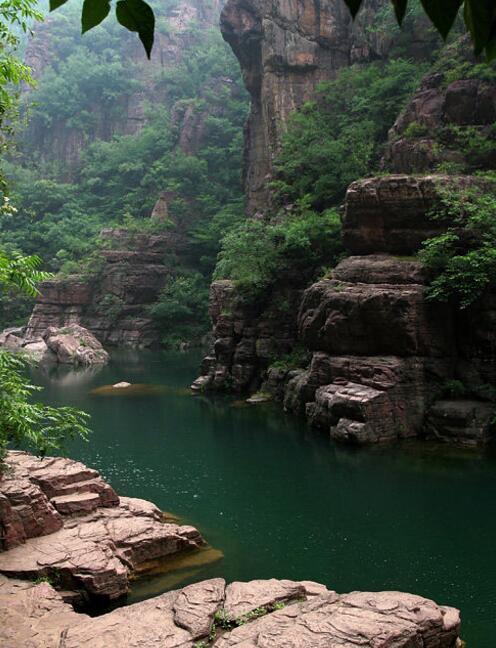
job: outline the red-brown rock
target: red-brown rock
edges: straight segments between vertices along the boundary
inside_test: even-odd
[[[63,458],[49,458],[41,460],[23,452],[9,452],[7,459],[7,470],[0,483],[0,524],[4,535],[3,548],[7,550],[0,554],[0,573],[25,578],[56,576],[62,585],[68,589],[83,591],[89,596],[116,599],[128,592],[130,575],[146,570],[149,564],[181,552],[196,549],[205,543],[195,527],[164,522],[162,513],[151,503],[138,499],[118,497],[110,486],[93,470],[78,462]]]
[[[92,618],[75,613],[47,583],[29,587],[20,582],[0,579],[0,642],[4,648],[17,648],[22,645],[32,648],[80,648],[83,644],[96,648],[192,648],[209,645],[215,648],[239,647],[254,648],[323,648],[358,645],[364,648],[455,648],[462,646],[459,640],[460,618],[457,609],[440,606],[422,597],[396,592],[355,593],[340,595],[316,583],[281,581],[256,581],[225,586],[223,579],[212,579]],[[243,593],[247,600],[239,610],[246,610],[243,625],[217,634],[214,625],[215,613],[227,621],[224,599],[227,605],[234,592]],[[265,608],[253,607],[258,601],[265,601]],[[257,611],[251,620],[246,613]],[[284,606],[273,611],[279,602]]]

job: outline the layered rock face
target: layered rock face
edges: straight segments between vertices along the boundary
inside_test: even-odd
[[[492,436],[492,405],[479,398],[483,385],[494,381],[494,334],[490,315],[474,310],[463,313],[451,306],[426,300],[427,272],[415,258],[402,256],[416,253],[422,240],[446,230],[446,223],[428,218],[436,199],[437,186],[449,180],[442,176],[392,176],[355,182],[348,189],[342,239],[351,255],[335,268],[332,278],[318,282],[305,291],[298,314],[299,335],[305,346],[313,352],[310,369],[286,376],[285,404],[288,409],[306,414],[311,423],[328,430],[333,438],[346,441],[371,442],[426,434],[470,444],[487,442]],[[467,401],[441,401],[432,406],[441,397],[444,385],[453,378],[471,386]],[[479,321],[478,335],[471,335],[469,321]],[[461,184],[478,183],[474,178],[459,178]],[[492,312],[489,299],[483,308]]]
[[[221,14],[221,30],[224,38],[229,43],[240,62],[246,86],[251,96],[251,112],[246,126],[245,141],[245,185],[248,213],[263,211],[268,207],[269,194],[267,186],[289,115],[311,97],[318,82],[333,79],[337,70],[353,63],[376,59],[386,55],[394,40],[391,35],[368,29],[375,15],[386,3],[382,0],[367,0],[356,21],[352,22],[349,11],[342,0],[305,0],[282,2],[274,0],[228,0]],[[421,31],[417,48],[424,56],[431,46],[432,36]]]
[[[102,230],[101,237],[105,246],[100,250],[102,266],[86,276],[76,276],[43,282],[40,286],[40,293],[26,329],[25,337],[31,339],[40,337],[48,327],[65,327],[75,323],[89,329],[103,344],[144,347],[160,342],[160,333],[155,323],[146,313],[147,307],[156,300],[168,277],[175,272],[171,264],[166,264],[166,254],[180,252],[180,242],[178,236],[170,233],[136,234],[124,229]]]
[[[8,576],[30,579],[49,577],[57,581],[62,588],[79,592],[83,598],[111,600],[124,596],[128,592],[130,578],[172,555],[198,548],[205,543],[198,531],[190,526],[167,523],[158,508],[145,500],[119,497],[108,483],[96,471],[70,459],[49,457],[41,460],[23,452],[9,452],[0,482],[0,572]]]
[[[267,300],[251,305],[244,304],[237,294],[233,282],[226,280],[213,282],[210,289],[209,311],[213,324],[213,333],[215,340],[212,354],[203,359],[202,374],[193,385],[194,390],[211,389],[230,389],[237,392],[256,389],[260,380],[260,372],[269,365],[272,358],[289,352],[294,345],[297,337],[296,321],[294,314],[297,310],[300,296],[300,292],[289,289],[268,296]]]
[[[97,618],[75,613],[47,583],[32,587],[14,580],[0,580],[0,639],[4,648],[14,648],[24,644],[36,648],[77,648],[86,644],[99,648],[147,648],[154,645],[170,648],[194,648],[244,646],[248,648],[323,648],[358,645],[368,648],[414,648],[462,648],[459,638],[460,618],[457,609],[439,606],[426,598],[395,592],[337,594],[316,583],[271,580],[228,584],[221,578],[197,583],[144,602],[121,608]]]
[[[288,314],[282,313],[274,301],[256,314],[242,305],[231,282],[217,282],[212,285],[211,308],[215,336],[214,354],[205,358],[201,376],[194,385],[195,389],[232,388],[238,391],[259,389],[262,376],[266,378],[260,389],[283,401],[286,409],[306,416],[314,426],[325,429],[336,440],[365,443],[425,435],[472,445],[485,443],[493,437],[493,410],[487,387],[496,380],[496,339],[494,335],[494,297],[491,293],[475,307],[464,310],[426,299],[428,272],[414,256],[423,241],[446,230],[447,223],[429,216],[438,198],[438,186],[451,181],[448,176],[394,176],[357,181],[348,188],[342,238],[350,255],[335,268],[331,278],[317,282],[304,291],[291,291]],[[270,367],[271,361],[298,343],[312,355],[308,370],[288,370]],[[467,387],[465,400],[451,400],[443,397],[447,384],[455,379]],[[466,176],[456,179],[460,187],[487,182]]]

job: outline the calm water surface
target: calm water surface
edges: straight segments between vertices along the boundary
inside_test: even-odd
[[[463,614],[463,635],[470,648],[494,648],[496,641],[496,456],[492,453],[482,453],[416,443],[382,448],[354,449],[338,446],[273,405],[247,406],[230,399],[192,396],[186,388],[195,376],[199,359],[197,354],[135,352],[115,354],[107,367],[93,373],[77,373],[54,369],[35,372],[35,380],[44,386],[43,400],[52,404],[70,404],[91,413],[93,433],[89,443],[75,442],[67,454],[99,469],[120,494],[148,499],[199,528],[211,545],[224,553],[223,559],[203,566],[190,565],[171,578],[157,577],[134,585],[133,601],[191,581],[220,576],[232,581],[268,577],[317,580],[338,591],[395,589],[414,592],[460,608]],[[118,396],[90,394],[91,389],[121,381],[166,386],[152,394]]]

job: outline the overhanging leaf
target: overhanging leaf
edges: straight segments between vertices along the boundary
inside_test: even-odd
[[[150,58],[154,40],[155,17],[152,8],[143,0],[118,0],[116,7],[116,16],[119,23],[130,31],[137,32],[147,54],[147,57]]]
[[[407,8],[408,0],[392,0],[395,12],[396,18],[400,26],[402,24]]]
[[[350,11],[353,17],[354,18],[358,12],[362,3],[362,0],[344,0]]]
[[[465,22],[473,40],[475,52],[478,56],[485,48],[489,58],[494,58],[496,46],[496,6],[493,0],[465,0],[464,14]]]
[[[58,8],[63,5],[68,1],[66,0],[49,0],[49,10],[52,11]]]
[[[422,6],[436,28],[445,40],[447,37],[457,16],[459,10],[464,0],[421,0]]]
[[[84,0],[81,19],[82,31],[83,34],[94,27],[98,25],[106,18],[110,11],[110,0]]]

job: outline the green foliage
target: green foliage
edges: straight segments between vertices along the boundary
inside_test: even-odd
[[[0,250],[0,286],[5,285],[11,288],[17,288],[31,296],[35,296],[39,293],[35,284],[46,279],[50,276],[45,272],[38,270],[42,260],[36,256],[27,257],[16,254],[10,257]]]
[[[299,214],[287,215],[279,222],[250,219],[233,228],[223,239],[222,247],[214,274],[215,279],[229,278],[234,281],[241,295],[249,301],[253,301],[265,294],[277,282],[286,282],[295,277],[311,279],[322,265],[336,264],[342,252],[340,237],[340,218],[335,210],[329,209],[319,214],[303,206]]]
[[[36,20],[41,20],[41,15],[36,9],[36,0],[0,0],[0,152],[4,154],[11,148],[11,137],[14,131],[18,114],[17,109],[18,89],[22,83],[33,84],[31,73],[30,69],[21,61],[17,54],[21,43],[21,34],[26,34],[31,23]],[[7,187],[2,169],[0,172],[0,190],[5,194]]]
[[[432,217],[448,224],[447,231],[424,242],[419,257],[434,274],[427,294],[430,299],[442,301],[452,300],[461,308],[465,308],[481,297],[486,289],[494,285],[496,274],[496,203],[494,177],[489,176],[486,182],[482,179],[474,185],[462,187],[455,177],[452,182],[438,187],[440,199]]]
[[[339,72],[337,79],[320,85],[314,101],[308,103],[293,115],[289,122],[288,132],[283,139],[282,150],[276,162],[277,175],[273,185],[279,201],[288,203],[309,195],[313,206],[319,209],[335,204],[343,198],[347,186],[359,177],[369,174],[379,160],[388,129],[392,126],[401,108],[416,87],[425,70],[425,65],[399,59],[384,63],[378,62],[365,66],[352,66]]]
[[[270,368],[278,369],[286,371],[290,371],[308,366],[311,356],[310,352],[302,346],[296,346],[291,352],[273,359],[270,365]]]
[[[242,129],[248,105],[237,62],[217,30],[192,30],[192,37],[182,61],[176,66],[155,66],[148,71],[147,84],[157,98],[157,102],[145,108],[145,123],[138,134],[109,136],[109,129],[118,128],[125,105],[131,95],[143,87],[137,66],[126,53],[112,24],[99,27],[82,41],[73,22],[77,7],[67,5],[49,24],[54,55],[34,91],[29,94],[31,120],[19,146],[22,156],[8,166],[17,212],[0,219],[0,242],[10,250],[28,254],[41,253],[49,271],[77,272],[82,260],[95,251],[99,231],[104,227],[123,226],[137,231],[165,227],[175,228],[186,236],[188,248],[185,252],[192,265],[206,275],[212,271],[219,248],[220,238],[229,227],[244,216],[241,182]],[[74,136],[83,144],[79,164],[61,166],[56,159],[58,142],[70,141]],[[162,225],[148,218],[159,195],[165,191],[170,195],[168,224]],[[181,133],[190,124],[201,123],[201,140],[194,150],[185,150],[180,141]]]
[[[207,332],[209,327],[208,308],[208,280],[197,271],[192,273],[171,278],[162,291],[157,302],[150,308],[150,315],[159,322],[164,333],[162,341],[166,347],[176,347],[185,342],[198,343],[201,337]]]

